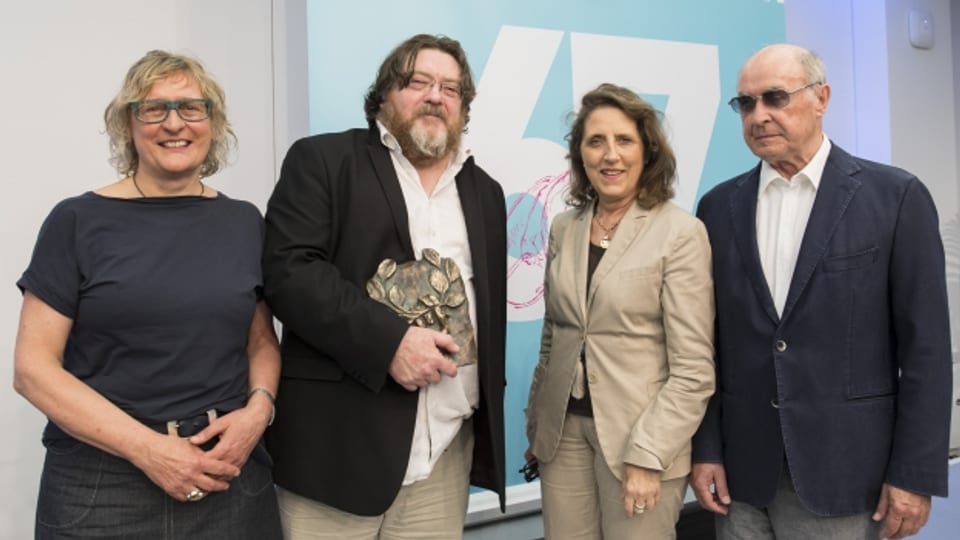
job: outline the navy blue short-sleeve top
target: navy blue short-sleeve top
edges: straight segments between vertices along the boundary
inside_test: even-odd
[[[154,424],[194,416],[212,408],[231,410],[244,405],[248,383],[249,363],[246,347],[251,322],[262,287],[260,260],[264,224],[256,206],[221,194],[213,198],[194,196],[162,198],[120,199],[89,193],[60,202],[43,223],[29,266],[16,284],[73,321],[63,357],[64,368],[135,418]],[[52,423],[45,434],[48,439],[64,435]]]

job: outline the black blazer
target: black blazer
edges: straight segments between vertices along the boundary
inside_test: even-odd
[[[772,499],[786,458],[799,497],[806,507],[818,515],[837,516],[874,510],[883,482],[919,493],[946,496],[952,368],[943,250],[936,210],[928,191],[916,177],[898,169],[856,158],[834,145],[829,155],[804,236],[782,316],[777,315],[760,262],[756,238],[756,205],[760,166],[713,189],[701,200],[697,214],[707,227],[712,246],[717,316],[716,349],[717,391],[694,441],[694,462],[722,462],[733,499],[764,508]]]
[[[275,461],[274,478],[285,489],[357,515],[381,515],[395,499],[407,467],[417,404],[417,393],[406,391],[388,375],[389,364],[408,324],[366,294],[365,284],[385,257],[402,262],[414,259],[404,198],[387,148],[382,145],[377,128],[303,138],[292,145],[283,163],[280,178],[267,206],[264,258],[264,297],[283,325],[281,379],[277,398],[275,423],[266,433],[267,446]],[[502,188],[469,158],[456,178],[473,261],[479,359],[480,405],[474,416],[475,444],[471,483],[498,492],[503,507],[505,483],[503,415],[506,302],[506,209]]]

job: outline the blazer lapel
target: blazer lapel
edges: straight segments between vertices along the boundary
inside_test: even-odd
[[[570,251],[573,259],[575,293],[581,321],[585,321],[587,305],[587,297],[586,284],[590,243],[590,231],[592,215],[591,205],[588,205],[578,213],[576,220],[572,225],[573,229],[571,234],[572,244],[563,248]]]
[[[745,274],[750,281],[757,296],[759,302],[764,311],[773,322],[778,322],[779,318],[762,268],[757,241],[756,226],[756,215],[760,165],[738,182],[736,190],[731,194],[730,203],[731,221],[733,226],[737,247],[740,253]]]
[[[473,178],[474,164],[474,159],[471,155],[464,163],[455,180],[467,231],[475,277],[474,283],[476,287],[486,286],[487,276],[483,274],[486,267],[482,262],[487,260],[485,224],[483,209],[481,205],[481,197],[478,191],[478,182]],[[483,297],[488,291],[479,289],[475,291],[478,298]]]
[[[825,256],[828,244],[850,202],[862,183],[852,176],[860,169],[849,155],[837,146],[833,146],[828,157],[804,234],[783,312],[783,320],[787,317],[803,292],[820,260]]]
[[[416,258],[413,249],[409,231],[409,224],[404,197],[388,150],[382,143],[380,139],[380,133],[374,123],[369,130],[368,150],[369,156],[378,180],[390,207],[398,238],[404,251],[411,260]]]

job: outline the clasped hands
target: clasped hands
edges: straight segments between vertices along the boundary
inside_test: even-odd
[[[442,353],[446,352],[452,354],[458,352],[459,348],[450,335],[426,328],[411,326],[404,335],[389,366],[389,375],[405,389],[412,392],[429,385],[439,383],[443,375],[454,378],[457,374],[457,365]]]
[[[229,482],[240,475],[240,471],[265,429],[270,412],[267,400],[254,400],[247,406],[236,410],[216,419],[202,431],[188,438],[157,434],[150,438],[144,449],[130,460],[169,495],[179,501],[196,500],[189,497],[196,489],[204,494],[229,489]],[[208,451],[204,451],[200,446],[219,436],[217,444]]]

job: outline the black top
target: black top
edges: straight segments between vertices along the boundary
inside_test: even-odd
[[[59,202],[47,218],[40,231],[30,264],[17,284],[74,321],[63,356],[64,368],[136,419],[156,423],[198,415],[211,408],[230,410],[243,406],[248,382],[249,362],[246,347],[249,330],[262,285],[260,265],[263,225],[258,209],[249,203],[230,199],[221,193],[217,198],[187,197],[124,199],[106,197],[91,192]],[[60,438],[66,435],[51,422],[44,438]]]
[[[589,384],[585,384],[585,392],[583,398],[577,399],[571,396],[568,402],[568,413],[589,417],[593,417],[592,402],[590,396]],[[606,252],[606,248],[590,243],[588,254],[588,265],[586,291],[589,291],[593,275],[601,259]],[[584,373],[586,373],[586,359],[584,349],[581,349],[581,355],[580,360],[583,367]]]

